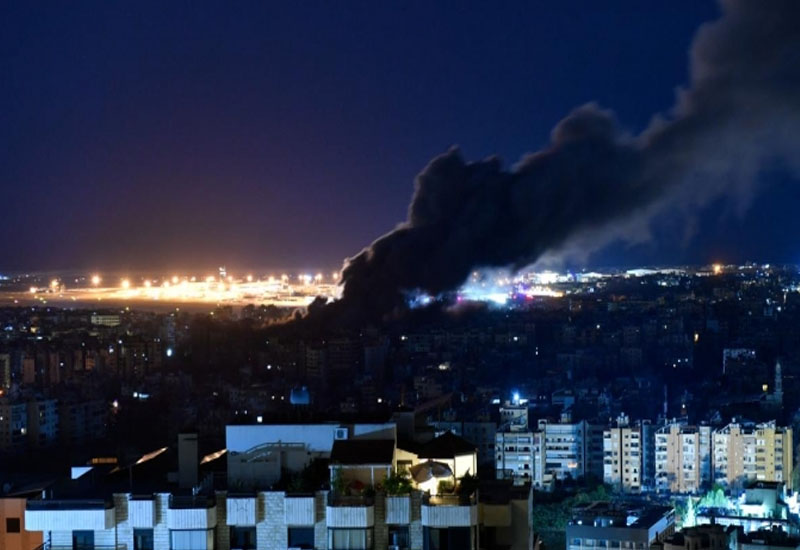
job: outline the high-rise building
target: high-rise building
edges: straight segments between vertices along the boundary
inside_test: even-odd
[[[711,426],[688,426],[675,423],[659,429],[655,435],[655,452],[656,488],[659,492],[684,493],[696,493],[711,483]]]
[[[527,424],[527,411],[522,415],[517,415],[507,406],[501,409],[501,419],[506,419],[506,423],[499,428],[495,438],[496,469],[498,478],[513,478],[517,483],[532,482],[535,488],[549,488],[554,480],[578,479],[590,474],[602,476],[602,427],[589,424],[585,421],[571,422],[568,415],[562,415],[560,423],[540,419],[537,430],[530,430]]]
[[[495,468],[498,479],[512,479],[516,485],[531,483],[535,488],[540,489],[549,484],[550,479],[545,477],[544,470],[543,433],[530,430],[528,423],[528,409],[526,404],[520,404],[516,398],[514,403],[508,401],[499,409],[501,424],[496,433],[494,446],[496,458]]]
[[[544,421],[539,421],[539,431],[543,433],[545,460],[544,469],[558,479],[563,480],[568,478],[577,479],[585,475],[585,433],[586,423],[582,421],[575,423],[570,422],[565,418],[563,422],[555,423]]]
[[[552,476],[545,476],[543,460],[543,437],[541,432],[521,431],[498,431],[495,440],[495,449],[497,458],[496,471],[498,479],[506,479],[510,478],[518,485],[530,483],[538,490],[549,484]]]
[[[641,425],[631,425],[629,417],[621,415],[613,426],[605,430],[603,438],[604,454],[604,482],[610,484],[617,490],[625,492],[638,492],[642,491],[643,459],[643,453],[642,430]]]
[[[752,481],[773,481],[785,483],[788,489],[792,489],[793,447],[793,436],[791,428],[776,426],[775,421],[754,425],[744,425],[734,422],[714,432],[714,481],[726,487],[742,488]]]

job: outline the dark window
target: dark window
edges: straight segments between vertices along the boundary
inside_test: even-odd
[[[21,529],[21,525],[20,518],[6,518],[6,533],[20,533]]]
[[[73,550],[94,550],[94,531],[82,531],[76,530],[72,532],[73,544]]]
[[[133,534],[133,542],[134,550],[154,550],[153,533],[153,529],[134,529]]]
[[[233,550],[253,550],[256,546],[256,527],[230,527],[230,548]]]
[[[288,546],[291,548],[314,549],[314,527],[288,527]]]
[[[407,525],[403,526],[395,525],[389,525],[388,530],[389,547],[396,547],[401,550],[406,550],[410,547],[409,540],[409,528]]]
[[[473,535],[472,529],[468,527],[434,528],[425,527],[423,535],[423,544],[424,550],[467,550],[475,548],[474,542],[476,539]]]

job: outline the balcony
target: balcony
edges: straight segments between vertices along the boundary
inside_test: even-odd
[[[257,500],[255,495],[231,494],[227,495],[226,504],[226,521],[228,526],[254,526],[257,522]]]
[[[410,497],[407,495],[403,496],[388,496],[385,498],[386,514],[386,524],[402,525],[406,525],[410,523]]]
[[[294,494],[296,495],[286,494],[284,501],[284,521],[286,525],[299,526],[313,526],[316,520],[315,501],[313,494],[302,495]]]
[[[336,495],[329,493],[326,510],[327,524],[328,528],[362,528],[374,526],[374,497],[368,496],[350,496]]]
[[[116,522],[115,509],[112,503],[103,499],[91,500],[31,500],[27,501],[25,513],[25,524],[28,531],[102,530],[114,528]]]
[[[131,527],[136,528],[153,528],[155,524],[155,498],[150,494],[149,496],[131,496],[128,505],[128,516]]]
[[[468,495],[454,494],[449,494],[433,496],[427,495],[423,497],[421,516],[423,526],[443,528],[450,527],[466,527],[478,525],[478,515],[477,492]]]
[[[215,527],[217,523],[216,512],[216,505],[214,497],[206,496],[181,496],[171,495],[169,501],[169,506],[167,510],[167,527],[170,529],[210,529]]]

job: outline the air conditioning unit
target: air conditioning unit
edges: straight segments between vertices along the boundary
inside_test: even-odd
[[[335,440],[347,440],[348,438],[348,428],[345,427],[335,428],[334,436]]]

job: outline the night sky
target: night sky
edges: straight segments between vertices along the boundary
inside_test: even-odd
[[[612,110],[632,133],[642,131],[654,114],[671,108],[676,87],[687,82],[687,50],[697,26],[719,15],[714,1],[616,1],[607,3],[589,1],[476,3],[462,2],[258,2],[2,3],[0,18],[0,270],[209,268],[222,264],[245,267],[334,267],[404,219],[415,176],[432,158],[457,143],[468,160],[498,154],[507,165],[547,143],[552,126],[574,107],[592,100]],[[800,262],[794,236],[800,228],[796,182],[778,168],[765,175],[762,190],[743,215],[723,199],[711,203],[695,221],[667,213],[654,222],[654,240],[632,248],[620,243],[591,255],[589,265],[757,260]]]

